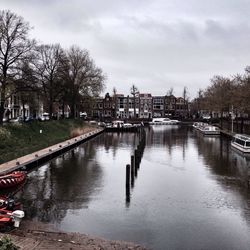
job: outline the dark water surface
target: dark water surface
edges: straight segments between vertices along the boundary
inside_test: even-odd
[[[231,150],[230,143],[227,139],[219,138],[203,137],[188,127],[168,126],[153,126],[148,129],[146,145],[138,174],[130,195],[130,203],[126,202],[125,181],[126,164],[130,164],[130,158],[137,142],[137,136],[132,133],[107,133],[99,136],[71,151],[36,169],[29,174],[27,183],[22,194],[22,198],[25,205],[26,214],[29,219],[52,223],[61,230],[85,233],[110,239],[132,241],[142,244],[151,249],[250,249],[250,191],[246,186],[250,160],[238,153]]]

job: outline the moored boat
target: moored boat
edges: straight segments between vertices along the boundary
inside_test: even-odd
[[[204,125],[206,126],[202,126],[198,129],[205,135],[220,135],[220,129],[218,127],[210,125]]]
[[[14,198],[12,197],[14,196],[6,196],[2,195],[1,197],[0,195],[0,209],[8,210],[12,211],[17,210],[21,210],[22,208],[22,206],[20,202],[16,202]]]
[[[24,217],[24,213],[22,210],[8,211],[10,210],[0,209],[0,231],[2,232],[9,231],[16,227],[19,227],[21,221]]]
[[[250,153],[250,137],[249,135],[241,134],[235,134],[233,137],[233,139],[231,143],[231,146],[239,150],[244,153]]]
[[[12,173],[0,176],[0,188],[11,188],[16,186],[24,182],[24,181],[26,177],[26,173],[21,171],[14,171],[16,172],[12,172]]]
[[[151,120],[153,121],[148,123],[151,125],[172,125],[179,124],[180,121],[178,120],[172,120],[169,118],[154,118]]]
[[[192,128],[199,129],[201,129],[199,128],[209,125],[207,123],[199,122],[194,122],[192,126],[194,127]]]

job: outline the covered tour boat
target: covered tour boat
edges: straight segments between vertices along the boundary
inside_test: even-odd
[[[231,145],[232,147],[237,149],[244,153],[250,153],[250,137],[249,135],[241,134],[235,134],[231,143]]]

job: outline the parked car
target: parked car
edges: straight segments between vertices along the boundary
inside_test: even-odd
[[[33,116],[29,116],[25,118],[25,122],[30,122],[34,120],[35,120]]]
[[[41,121],[48,121],[49,119],[49,114],[48,113],[44,113],[38,117],[38,120]]]
[[[80,112],[79,117],[80,115],[80,118],[86,119],[87,117],[87,113],[85,112]]]

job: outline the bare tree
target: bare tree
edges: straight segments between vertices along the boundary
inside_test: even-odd
[[[174,90],[172,86],[167,92],[167,96],[172,96],[174,92]]]
[[[21,103],[23,110],[23,118],[24,122],[27,115],[25,111],[25,104],[28,104],[30,109],[33,108],[36,100],[37,99],[33,96],[37,94],[38,90],[36,83],[37,83],[34,72],[28,60],[26,60],[21,63],[20,68],[20,74],[17,79],[16,82],[17,82],[16,87],[16,91],[20,97]]]
[[[183,90],[183,96],[184,104],[184,108],[187,114],[188,112],[188,90],[186,86],[185,86]]]
[[[234,90],[233,92],[234,88],[233,82],[232,80],[226,77],[220,76],[214,76],[211,80],[211,86],[208,87],[205,92],[204,95],[206,99],[209,109],[215,111],[219,111],[221,115],[221,127],[222,125],[222,116],[223,112],[227,111],[228,113],[231,108],[233,100]]]
[[[78,115],[78,111],[77,106],[81,101],[84,96],[96,96],[103,90],[104,86],[104,82],[106,78],[103,74],[101,69],[95,66],[94,61],[90,57],[88,51],[83,50],[76,46],[72,46],[67,53],[67,71],[65,71],[65,78],[68,83],[69,91],[71,113],[71,117],[76,118]]]
[[[134,104],[133,103],[134,107],[134,117],[136,117],[136,97],[139,93],[139,91],[137,87],[133,84],[130,90],[131,95],[133,96],[133,100]]]
[[[36,74],[37,80],[38,78],[38,83],[42,91],[44,97],[48,105],[50,118],[52,117],[53,109],[53,104],[57,99],[63,90],[62,84],[62,77],[61,72],[63,69],[63,65],[62,61],[67,59],[63,50],[59,44],[53,45],[42,45],[37,47],[37,57],[34,63]]]
[[[15,14],[8,10],[0,11],[0,124],[2,124],[3,117],[4,113],[4,106],[6,101],[15,91],[15,86],[16,82],[15,80],[16,76],[19,72],[18,63],[19,63],[26,58],[33,47],[35,42],[28,39],[28,34],[30,27],[28,23],[24,21],[22,17]]]
[[[113,94],[114,108],[115,109],[114,114],[115,119],[117,116],[117,91],[115,87],[113,89]]]

